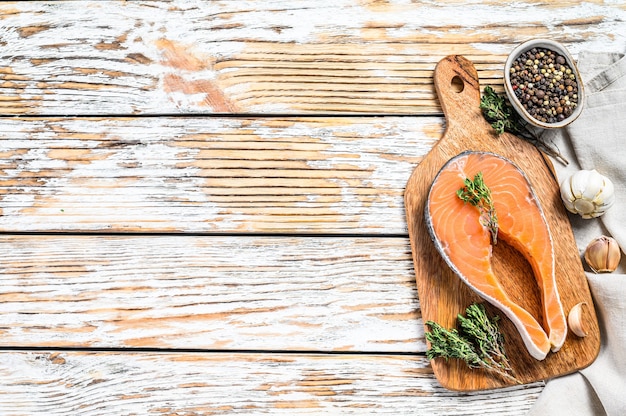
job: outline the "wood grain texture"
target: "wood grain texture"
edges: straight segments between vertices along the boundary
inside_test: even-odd
[[[432,79],[435,64],[447,54],[461,54],[473,60],[483,82],[501,91],[504,58],[515,45],[531,37],[548,36],[567,45],[575,56],[583,49],[614,49],[625,42],[626,5],[622,2],[471,1],[423,2],[363,0],[297,0],[225,1],[176,0],[170,1],[25,1],[0,4],[0,148],[0,356],[0,415],[131,415],[290,414],[525,415],[541,391],[542,383],[475,393],[453,393],[440,386],[425,358],[421,317],[406,231],[403,192],[411,172],[443,134],[444,122]],[[7,351],[14,347],[43,351]]]
[[[324,238],[216,236],[212,237],[174,236],[69,236],[0,236],[0,346],[6,347],[153,348],[194,349],[424,352],[425,348],[409,244],[406,238]]]
[[[331,114],[432,114],[440,112],[431,77],[435,64],[447,54],[461,54],[476,62],[482,80],[489,84],[501,85],[503,62],[514,46],[531,37],[546,36],[566,44],[575,56],[580,49],[605,49],[622,45],[626,37],[623,29],[626,18],[626,5],[622,2],[538,2],[530,0],[506,4],[496,1],[470,2],[421,2],[358,0],[269,0],[264,2],[177,0],[170,2],[81,1],[78,8],[75,2],[16,2],[0,4],[2,27],[0,34],[0,114],[59,114],[68,115],[195,113]]]
[[[414,118],[398,117],[269,118],[199,118],[195,117],[123,118],[6,118],[0,120],[0,230],[7,232],[41,231],[146,232],[265,232],[381,234],[406,233],[403,199],[404,188],[413,168],[430,149],[443,132],[442,119],[435,117]]]
[[[437,384],[424,358],[407,356],[255,354],[204,354],[158,353],[126,354],[94,352],[41,352],[0,352],[0,413],[4,416],[42,415],[49,416],[82,415],[86,416],[167,415],[252,415],[265,414],[280,415],[377,414],[431,416],[477,415],[524,416],[542,389],[539,383],[513,389],[452,395]]]
[[[435,249],[425,225],[424,207],[430,185],[439,169],[451,158],[466,150],[490,151],[511,160],[527,177],[546,216],[554,247],[556,281],[565,314],[578,302],[593,303],[569,220],[561,200],[558,186],[542,155],[529,143],[507,133],[496,138],[493,130],[484,119],[478,106],[480,98],[479,82],[472,62],[460,56],[450,56],[440,62],[435,71],[435,83],[446,116],[447,126],[444,136],[417,167],[408,182],[405,197],[409,228],[422,314],[424,321],[432,320],[448,327],[454,326],[458,314],[463,313],[470,304],[481,300],[449,268]],[[528,354],[515,327],[500,313],[503,318],[501,326],[506,342],[506,349],[517,378],[523,382],[529,382],[570,373],[587,366],[596,358],[600,347],[600,335],[595,311],[590,311],[587,325],[589,337],[579,338],[570,333],[560,352],[550,354],[542,361],[537,361]],[[494,273],[502,281],[512,300],[525,305],[539,301],[528,263],[512,260],[516,250],[493,250],[499,258],[494,263]],[[452,389],[470,390],[508,385],[512,382],[488,376],[452,361],[437,360],[432,364],[441,383]],[[541,323],[540,305],[535,303],[530,308]],[[451,85],[454,79],[460,80],[463,88],[460,92]]]

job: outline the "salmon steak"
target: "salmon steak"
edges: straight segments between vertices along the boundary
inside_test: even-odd
[[[506,158],[490,152],[466,151],[450,159],[437,174],[429,190],[425,210],[426,225],[437,250],[456,275],[481,297],[502,311],[516,327],[530,355],[538,360],[543,360],[551,350],[555,352],[561,348],[567,336],[567,322],[556,283],[554,245],[545,215],[527,177],[519,168]],[[492,267],[493,244],[497,244],[497,239],[502,239],[525,257],[531,267],[541,295],[542,323],[512,299],[503,288],[502,281],[508,276],[496,276]],[[464,201],[456,192],[466,187],[466,179],[471,180],[480,174],[489,191],[497,224],[496,238],[479,207]]]

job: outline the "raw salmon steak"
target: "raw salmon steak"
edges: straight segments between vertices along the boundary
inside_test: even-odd
[[[557,352],[564,343],[567,333],[566,319],[556,284],[554,245],[544,213],[528,179],[520,169],[510,161],[493,153],[468,151],[460,154],[448,161],[435,178],[430,189],[425,209],[426,223],[436,247],[452,270],[476,293],[502,311],[512,322],[519,332],[530,355],[539,360],[543,360],[550,350]],[[513,301],[500,282],[508,277],[495,275],[491,264],[493,239],[478,207],[463,201],[456,192],[464,187],[466,178],[472,180],[477,173],[481,173],[485,184],[489,188],[498,226],[497,238],[503,240],[522,254],[531,266],[541,294],[543,317],[542,324],[525,309]]]

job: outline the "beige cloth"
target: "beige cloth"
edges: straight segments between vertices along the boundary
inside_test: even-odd
[[[543,136],[552,140],[571,163],[565,167],[557,161],[553,161],[560,182],[578,169],[595,169],[611,179],[615,186],[616,202],[600,219],[585,220],[572,214],[570,218],[581,256],[590,240],[601,235],[609,235],[615,238],[622,249],[622,261],[617,271],[610,274],[586,273],[599,318],[602,333],[600,354],[592,365],[573,374],[548,381],[538,400],[530,411],[529,415],[604,416],[626,416],[626,257],[623,253],[626,248],[626,58],[623,53],[605,53],[583,52],[578,56],[578,65],[588,98],[581,116],[569,126],[556,132],[546,131]]]

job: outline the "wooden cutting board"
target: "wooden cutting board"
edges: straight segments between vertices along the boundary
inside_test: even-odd
[[[588,337],[580,338],[570,332],[562,349],[556,353],[549,353],[545,360],[539,361],[529,356],[515,327],[497,308],[487,305],[488,313],[502,317],[500,326],[505,338],[505,348],[517,377],[524,384],[574,372],[591,364],[599,352],[600,336],[598,324],[586,278],[567,214],[563,206],[550,162],[528,142],[508,133],[498,136],[483,117],[480,108],[480,89],[478,76],[473,63],[461,56],[448,56],[439,62],[434,71],[434,83],[446,120],[445,134],[415,169],[407,184],[405,195],[405,205],[423,321],[435,321],[449,328],[456,326],[456,316],[474,302],[483,302],[449,268],[435,248],[425,224],[424,207],[428,191],[436,174],[448,159],[466,150],[490,151],[508,158],[526,173],[543,207],[555,244],[557,283],[566,314],[576,303],[585,302],[590,306],[584,309],[584,324],[588,332]],[[500,240],[493,250],[493,267],[510,296],[542,322],[539,290],[530,266],[520,253]],[[469,370],[460,360],[445,360],[440,358],[432,361],[433,370],[440,383],[450,390],[467,391],[503,387],[513,383],[478,369]]]

